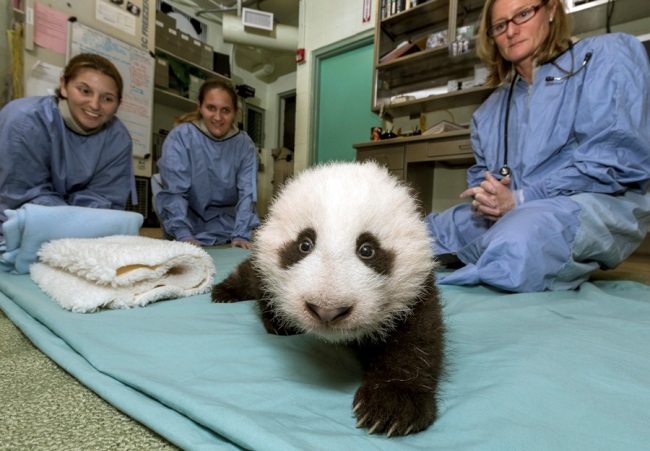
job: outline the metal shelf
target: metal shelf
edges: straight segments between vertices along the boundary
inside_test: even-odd
[[[154,102],[163,105],[186,112],[194,111],[197,106],[196,102],[173,92],[156,87],[154,90]],[[220,78],[224,80],[231,81],[230,78],[224,76],[202,66],[177,55],[174,53],[164,49],[157,47],[155,49],[157,55],[163,55],[174,60],[187,65],[190,67],[200,71],[208,77],[206,78]]]
[[[592,31],[599,30],[606,28],[607,16],[608,0],[596,0],[571,8],[570,9],[574,24],[573,35],[579,35]],[[610,25],[614,26],[646,17],[650,17],[650,1],[646,0],[615,0],[613,13],[610,21]]]
[[[448,93],[436,95],[395,104],[384,105],[383,112],[388,114],[393,117],[399,117],[425,113],[437,110],[472,105],[479,105],[488,98],[495,88],[491,87],[476,87]],[[379,108],[376,112],[380,112]]]
[[[459,73],[473,71],[475,65],[481,63],[475,52],[475,41],[471,41],[469,52],[450,57],[448,45],[424,50],[385,63],[377,64],[375,68],[378,78],[392,89],[402,87],[406,85],[414,85],[419,84],[426,80],[434,81],[449,76],[456,78]]]
[[[157,47],[155,49],[157,55],[165,55],[179,62],[186,64],[191,67],[197,69],[212,78],[221,78],[228,81],[231,81],[231,79],[223,75],[213,71],[198,64],[188,60],[174,53],[164,49]]]
[[[449,8],[449,0],[429,0],[429,1],[411,8],[405,11],[390,16],[381,21],[380,25],[383,31],[394,37],[412,34],[424,28],[431,28],[433,24],[443,22],[447,24]]]
[[[465,79],[473,76],[475,67],[480,61],[475,53],[475,40],[471,40],[469,52],[450,57],[449,45],[419,51],[382,63],[377,62],[380,56],[395,48],[399,43],[407,40],[413,42],[434,33],[446,30],[448,38],[453,40],[457,25],[475,24],[483,4],[483,0],[430,0],[405,11],[388,17],[377,23],[375,34],[376,61],[374,67],[373,100],[373,111],[383,116],[385,114],[395,117],[420,114],[424,112],[464,105],[479,104],[492,92],[493,88],[474,88],[440,94],[432,94],[427,97],[419,97],[416,93],[426,91],[445,91],[449,81]],[[413,94],[418,98],[391,104],[390,99]]]
[[[154,103],[166,106],[186,112],[190,112],[196,110],[197,106],[197,103],[187,98],[169,91],[156,87],[154,90]]]

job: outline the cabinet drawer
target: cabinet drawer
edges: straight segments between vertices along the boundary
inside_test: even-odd
[[[430,158],[454,156],[464,157],[473,155],[471,143],[470,139],[464,138],[458,139],[447,139],[429,142],[427,146],[427,157]]]
[[[357,150],[357,160],[360,161],[372,159],[378,162],[378,163],[387,167],[391,170],[404,170],[404,156],[405,150],[403,145],[399,146],[394,146],[377,149],[367,150]]]
[[[464,137],[458,137],[456,138],[449,138],[437,139],[427,142],[413,143],[408,146],[406,157],[406,162],[444,161],[473,159],[473,155],[470,138]]]

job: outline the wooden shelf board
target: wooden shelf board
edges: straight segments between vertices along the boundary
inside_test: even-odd
[[[441,109],[446,109],[454,107],[465,106],[474,104],[479,105],[496,89],[492,87],[477,87],[458,91],[454,91],[449,93],[431,96],[424,98],[407,101],[396,104],[384,106],[384,111],[393,117],[399,117],[424,113]],[[381,109],[377,108],[374,112],[379,113]]]
[[[395,37],[412,34],[425,27],[430,27],[437,22],[447,22],[447,18],[449,9],[449,0],[430,0],[420,5],[418,5],[400,13],[392,15],[381,21],[380,25],[385,32]]]

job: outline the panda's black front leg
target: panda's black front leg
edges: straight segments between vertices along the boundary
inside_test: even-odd
[[[264,294],[259,276],[253,265],[250,257],[244,261],[220,283],[214,286],[212,290],[212,301],[218,303],[229,303],[250,300],[257,300],[262,321],[267,332],[276,335],[294,335],[302,332],[287,325],[279,319],[272,307],[272,305]]]
[[[262,321],[267,332],[271,334],[287,336],[300,334],[303,332],[285,323],[287,322],[282,321],[273,308],[271,302],[263,295],[258,302],[258,305]]]
[[[416,306],[412,315],[408,318],[383,342],[371,343],[357,347],[364,369],[364,376],[361,385],[354,396],[353,410],[357,417],[357,426],[367,428],[369,433],[382,433],[391,436],[405,435],[423,430],[432,424],[437,418],[437,392],[444,368],[444,328],[440,305],[437,298],[437,290],[433,287],[427,297]]]
[[[226,279],[212,288],[212,301],[218,303],[229,303],[247,300],[259,300],[262,295],[259,276],[253,266],[251,258],[249,257],[237,266],[229,275]]]

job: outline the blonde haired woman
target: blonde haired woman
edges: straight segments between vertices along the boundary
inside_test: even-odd
[[[467,173],[468,189],[460,195],[472,201],[441,213],[434,213],[425,218],[442,261],[456,261],[464,267],[439,279],[440,283],[465,285],[486,284],[508,291],[523,292],[572,289],[587,280],[594,269],[616,267],[640,245],[650,225],[650,93],[650,68],[645,50],[635,37],[619,33],[594,37],[574,42],[570,37],[571,25],[561,0],[486,0],[479,30],[478,51],[490,71],[488,83],[498,88],[472,116],[471,136],[476,162]]]

